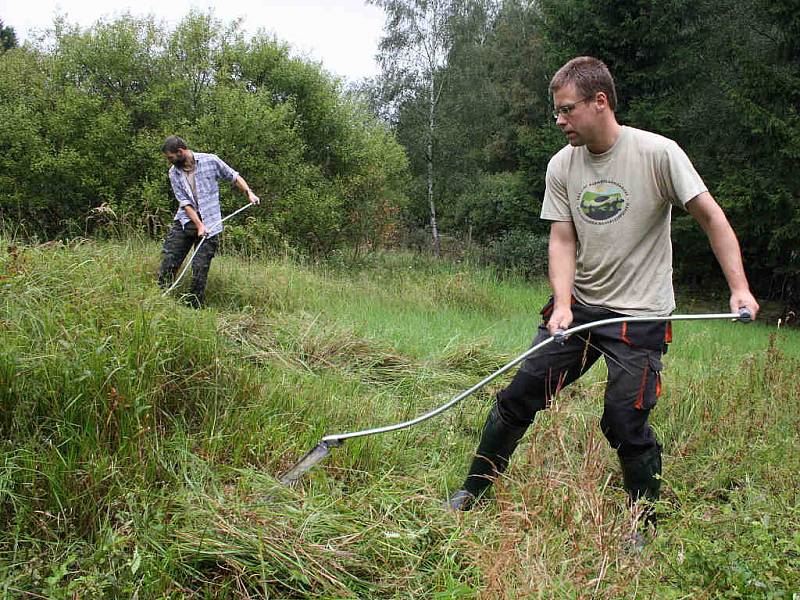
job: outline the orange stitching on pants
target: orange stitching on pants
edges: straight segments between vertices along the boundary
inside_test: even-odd
[[[649,367],[649,363],[646,361],[644,366],[641,384],[637,399],[634,405],[635,408],[641,410],[643,407],[643,403],[647,380],[648,371]]]

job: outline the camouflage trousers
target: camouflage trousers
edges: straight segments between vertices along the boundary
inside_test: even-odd
[[[191,222],[183,226],[176,219],[163,244],[162,257],[158,278],[159,286],[165,288],[172,284],[184,260],[192,248],[199,244],[201,238],[197,234],[196,226]],[[186,297],[187,302],[196,309],[203,304],[209,268],[212,260],[219,246],[218,235],[206,239],[192,260],[192,279],[189,293]]]

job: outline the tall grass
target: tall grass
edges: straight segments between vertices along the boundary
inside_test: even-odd
[[[601,365],[561,394],[530,430],[492,501],[465,515],[446,515],[440,503],[462,480],[492,396],[508,379],[496,382],[441,417],[409,430],[351,441],[310,474],[299,489],[284,489],[273,478],[326,434],[397,422],[439,405],[521,352],[531,340],[547,288],[498,278],[490,272],[409,255],[375,255],[359,268],[304,267],[290,261],[219,257],[212,268],[207,309],[193,312],[154,287],[158,247],[142,242],[23,246],[4,239],[0,256],[0,333],[0,598],[300,598],[707,597],[790,598],[800,587],[800,513],[797,491],[800,384],[796,377],[800,344],[797,332],[768,326],[721,323],[679,324],[664,375],[666,390],[651,418],[665,446],[664,500],[659,535],[642,555],[629,555],[622,541],[632,526],[614,457],[598,430],[605,372]]]

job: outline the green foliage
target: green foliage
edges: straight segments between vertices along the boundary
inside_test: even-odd
[[[541,233],[545,231],[538,217],[540,205],[533,201],[527,190],[527,186],[520,173],[503,172],[495,174],[485,174],[467,191],[460,196],[451,208],[452,226],[462,231],[471,231],[474,240],[484,242],[510,230],[528,231]]]
[[[541,160],[532,165],[529,155],[543,155],[563,144],[548,126],[543,128],[536,121],[547,114],[548,102],[545,94],[536,91],[547,82],[541,60],[541,40],[528,3],[506,2],[499,6],[495,2],[475,0],[453,4],[456,8],[446,22],[446,35],[449,47],[447,58],[437,74],[442,87],[436,108],[436,126],[432,149],[438,215],[444,231],[466,235],[470,230],[477,239],[484,240],[510,229],[532,226],[538,219],[531,208],[540,203],[544,177]],[[408,151],[413,178],[410,187],[409,220],[419,227],[429,219],[426,179],[428,157],[427,140],[429,94],[419,79],[384,65],[385,73],[378,85],[381,90],[395,90],[395,95],[382,99],[393,111],[398,138]],[[493,205],[503,205],[493,219],[491,212]],[[538,138],[548,138],[544,149]],[[393,40],[391,30],[385,39]]]
[[[123,16],[111,21],[99,21],[87,31],[58,21],[52,37],[39,45],[4,53],[0,59],[0,149],[0,214],[7,225],[44,238],[117,232],[133,227],[159,236],[171,220],[176,206],[165,183],[167,166],[159,150],[165,135],[179,133],[193,149],[215,153],[237,170],[264,199],[263,209],[252,214],[265,237],[254,246],[264,250],[290,244],[309,254],[329,253],[339,245],[383,242],[397,218],[397,208],[404,203],[402,190],[407,158],[390,134],[318,66],[290,57],[286,45],[260,35],[247,41],[236,23],[224,24],[209,14],[188,15],[171,32],[150,18]],[[243,197],[225,189],[222,196],[225,212],[240,206]],[[254,236],[238,236],[237,247]]]
[[[546,275],[548,264],[548,236],[525,229],[512,229],[494,238],[487,243],[480,256],[481,261],[487,264],[493,265],[503,271],[518,274],[530,279],[536,279]]]
[[[3,52],[17,46],[16,34],[13,27],[7,26],[0,19],[0,52]]]
[[[650,0],[598,1],[577,0],[567,3],[545,0],[541,5],[541,21],[548,50],[546,56],[552,72],[574,56],[585,55],[597,56],[606,62],[615,78],[618,100],[618,117],[623,121],[633,121],[645,128],[656,128],[665,135],[670,135],[672,131],[650,113],[650,109],[657,106],[662,98],[675,103],[669,113],[670,119],[677,119],[679,102],[674,97],[676,91],[681,90],[687,77],[686,62],[691,57],[692,43],[698,27],[698,3],[685,0],[658,2]]]

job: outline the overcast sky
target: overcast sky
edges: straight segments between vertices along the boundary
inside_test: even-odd
[[[136,15],[152,14],[172,27],[192,10],[206,11],[211,8],[215,17],[226,22],[242,16],[242,28],[250,35],[262,29],[291,44],[295,54],[322,63],[326,70],[352,81],[377,75],[377,66],[374,58],[384,22],[383,10],[367,4],[362,0],[0,0],[0,20],[15,30],[19,43],[35,39],[35,32],[50,27],[56,14],[64,15],[68,22],[88,27],[101,18],[112,18],[126,12]]]

